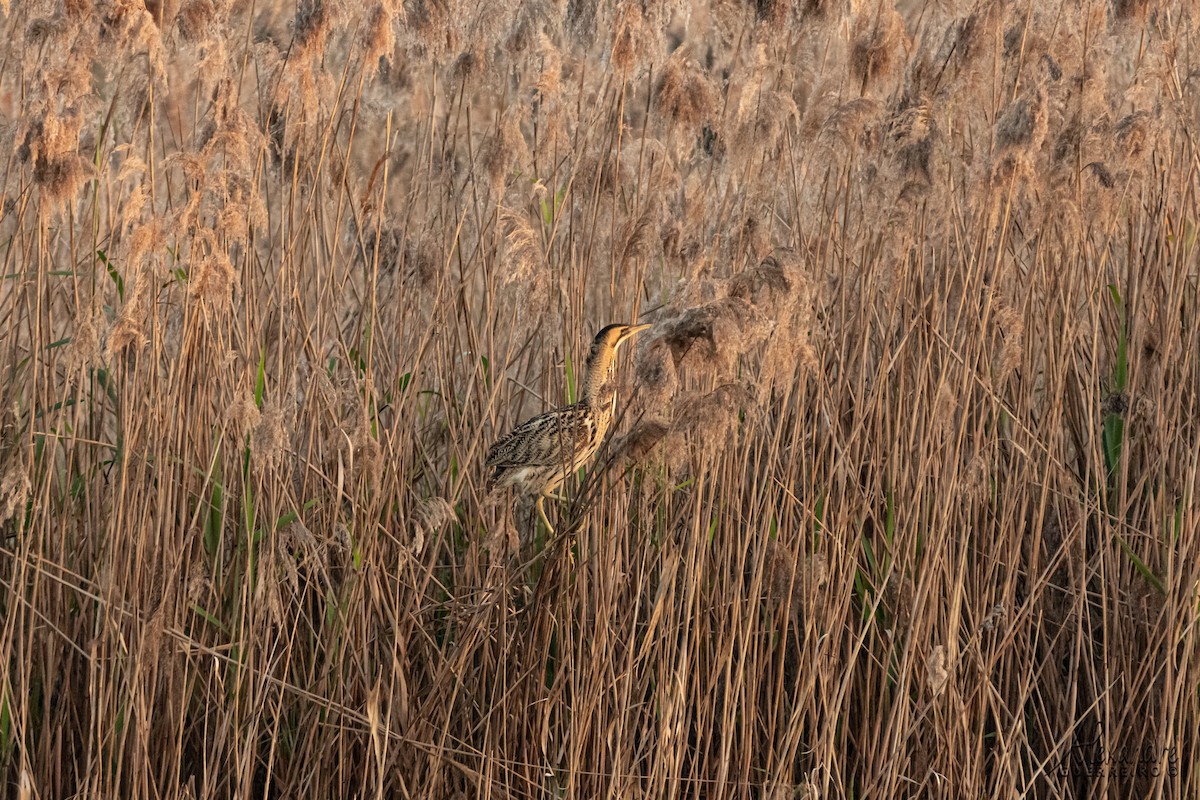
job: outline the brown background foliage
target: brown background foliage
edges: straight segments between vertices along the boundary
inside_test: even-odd
[[[1196,797],[1200,504],[1200,279],[1197,268],[1199,18],[1191,5],[1144,2],[662,2],[391,0],[0,2],[0,632],[0,782],[12,797],[796,797]],[[623,362],[620,430],[551,515],[571,539],[544,543],[524,502],[483,497],[480,464],[489,441],[528,415],[569,399],[591,333],[610,321],[654,322]]]

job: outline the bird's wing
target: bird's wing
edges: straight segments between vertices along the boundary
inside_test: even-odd
[[[489,450],[485,462],[488,469],[502,469],[515,466],[539,466],[552,467],[571,463],[575,454],[589,435],[584,410],[578,406],[568,406],[544,413],[528,420],[500,439]]]

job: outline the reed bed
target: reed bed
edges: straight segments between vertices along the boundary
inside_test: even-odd
[[[1126,798],[1200,796],[1200,595],[1200,273],[1197,266],[1200,21],[1193,5],[1147,2],[657,2],[222,0],[0,2],[0,653],[0,778],[4,795],[25,798],[413,797]],[[525,500],[483,496],[482,458],[490,441],[530,414],[571,399],[589,337],[605,323],[653,322],[622,361],[619,430],[549,514],[569,537],[545,541]]]

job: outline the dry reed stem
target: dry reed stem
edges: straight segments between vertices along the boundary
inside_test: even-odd
[[[0,774],[4,794],[23,797],[1107,797],[1198,797],[1200,510],[1200,287],[1197,282],[1196,18],[1192,10],[1147,2],[1088,3],[1056,13],[1035,4],[642,3],[277,2],[1,3],[0,141],[11,156],[0,180]],[[618,423],[601,458],[549,513],[569,534],[547,546],[526,509],[484,498],[480,463],[493,433],[566,398],[580,379],[577,353],[603,323],[653,321],[619,366]],[[1135,769],[1095,760],[1137,753]]]

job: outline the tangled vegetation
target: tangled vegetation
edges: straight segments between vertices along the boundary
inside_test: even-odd
[[[0,745],[2,794],[25,798],[395,797],[1124,798],[1199,796],[1200,274],[1198,256],[1200,20],[1191,6],[1135,0],[1066,0],[1062,3],[780,0],[498,0],[294,0],[1,0],[0,154]],[[623,360],[616,432],[550,515],[571,537],[544,542],[526,505],[483,492],[485,447],[520,419],[572,399],[582,350],[603,324],[652,322]]]

